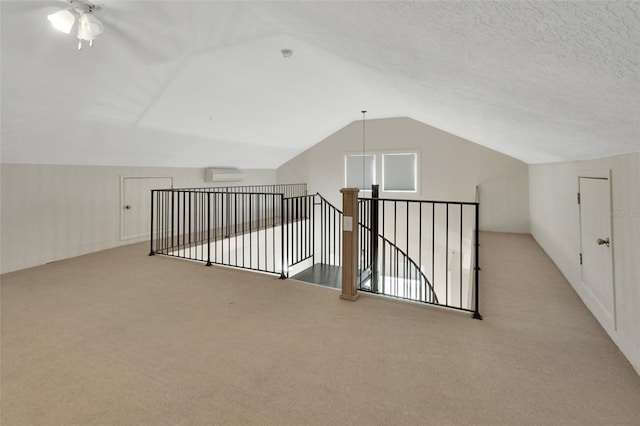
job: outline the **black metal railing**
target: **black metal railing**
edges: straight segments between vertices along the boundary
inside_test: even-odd
[[[282,265],[277,254],[282,235],[282,210],[283,198],[282,194],[209,192],[182,190],[152,190],[152,211],[151,254],[161,254],[205,262],[209,265],[218,264],[266,272],[279,273]]]
[[[342,266],[342,212],[319,194],[307,195],[305,184],[256,186],[152,190],[150,255],[159,254],[216,264],[277,274],[282,278],[288,278],[294,269],[318,264]],[[375,186],[371,198],[359,198],[359,265],[358,288],[364,291],[472,312],[475,318],[481,318],[478,305],[478,224],[479,202],[467,202],[379,199]]]
[[[475,318],[480,318],[478,303],[478,202],[466,202],[409,200],[377,198],[377,188],[373,187],[372,198],[359,198],[360,231],[359,244],[360,290],[472,312]]]
[[[254,185],[211,187],[185,188],[181,188],[175,189],[180,191],[201,192],[212,192],[235,193],[252,193],[275,194],[280,194],[286,198],[303,196],[307,196],[307,184],[303,183],[299,184],[276,184]]]
[[[320,211],[319,220],[316,226],[320,241],[317,248],[319,253],[319,262],[326,265],[341,266],[342,262],[342,232],[343,216],[342,211],[330,203],[322,196],[318,195],[318,206]]]
[[[209,265],[216,264],[279,274],[283,275],[288,266],[283,261],[285,248],[285,224],[291,219],[284,213],[287,206],[284,193],[306,195],[306,184],[218,187],[156,190],[152,191],[150,255],[160,254],[205,262]]]
[[[288,277],[290,268],[301,263],[308,259],[312,259],[314,255],[314,236],[313,227],[315,216],[314,200],[316,195],[307,195],[288,198],[284,198],[283,217],[286,218],[284,226],[284,242],[283,261],[286,268],[284,277]]]
[[[306,184],[245,187],[152,190],[150,255],[159,254],[205,262],[209,265],[215,264],[278,274],[283,278],[287,278],[294,267],[308,263],[312,265],[317,262],[337,266],[341,265],[342,241],[342,213],[319,194],[306,195]],[[253,189],[266,192],[243,192],[239,189]],[[288,197],[284,194],[303,194]]]
[[[421,269],[419,265],[400,248],[388,239],[378,234],[376,239],[370,227],[360,222],[360,242],[359,277],[358,288],[362,290],[406,299],[434,304],[440,304],[434,288],[429,279]],[[373,256],[373,253],[379,253],[379,256]],[[360,203],[364,208],[365,203]]]
[[[304,196],[285,198],[283,202],[284,243],[283,262],[286,266],[284,277],[288,277],[290,269],[306,261],[310,261],[310,266],[319,263],[326,265],[340,266],[342,249],[342,212],[318,194]]]

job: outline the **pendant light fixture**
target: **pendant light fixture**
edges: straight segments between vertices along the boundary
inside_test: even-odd
[[[362,110],[362,165],[362,188],[363,192],[366,188],[365,186],[366,182],[366,176],[365,172],[366,170],[365,163],[366,165],[365,156],[365,151],[366,153],[365,146],[365,115],[367,112],[366,110]]]

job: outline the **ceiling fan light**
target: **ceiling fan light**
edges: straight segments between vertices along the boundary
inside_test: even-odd
[[[48,19],[56,29],[67,34],[69,34],[75,22],[75,17],[70,11],[66,10],[61,10],[53,14],[48,15]]]
[[[92,40],[103,32],[104,28],[103,24],[91,13],[87,12],[80,15],[80,19],[78,29],[78,38],[84,40]]]

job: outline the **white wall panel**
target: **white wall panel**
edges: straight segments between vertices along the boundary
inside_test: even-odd
[[[367,120],[365,146],[367,152],[419,152],[419,190],[418,194],[402,193],[381,193],[381,197],[463,201],[474,201],[474,189],[477,184],[481,189],[480,227],[484,231],[529,233],[528,167],[525,163],[409,118]],[[339,190],[344,184],[344,155],[348,153],[359,153],[362,149],[362,122],[354,122],[281,166],[277,172],[278,182],[308,182],[310,192],[319,192],[337,206],[340,200]]]
[[[156,176],[173,177],[174,187],[192,187],[215,186],[204,182],[203,168],[165,168],[86,166],[1,164],[1,259],[0,270],[4,273],[138,241],[146,239],[120,240],[121,177],[152,177]],[[275,170],[245,170],[242,185],[275,183]]]
[[[612,182],[612,210],[613,228],[612,245],[614,260],[614,279],[617,329],[596,316],[604,328],[631,362],[635,369],[640,372],[640,154],[629,154],[594,160],[564,163],[530,165],[530,177],[531,232],[533,236],[559,268],[582,299],[587,298],[582,282],[581,267],[579,263],[580,243],[580,232],[579,211],[576,197],[579,171],[590,170],[611,170]]]

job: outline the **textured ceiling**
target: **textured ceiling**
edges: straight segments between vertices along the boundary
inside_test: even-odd
[[[640,2],[311,2],[101,1],[96,16],[105,23],[105,31],[92,48],[77,51],[74,37],[53,31],[45,17],[64,3],[53,1],[1,1],[2,163],[109,164],[119,165],[276,167],[361,116],[360,109],[367,109],[369,118],[408,116],[530,163],[573,160],[640,151]],[[294,49],[294,56],[285,59],[279,54],[282,48]]]

